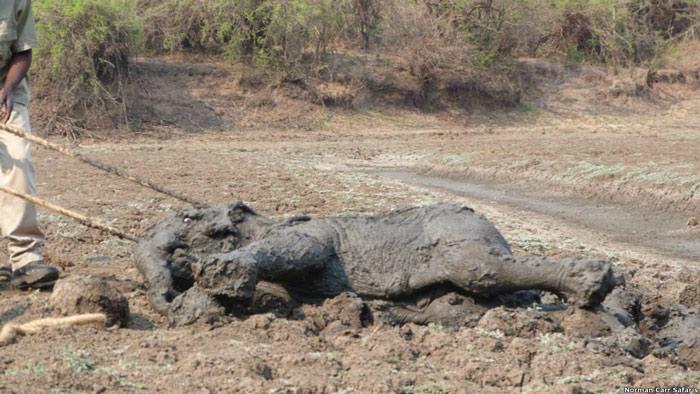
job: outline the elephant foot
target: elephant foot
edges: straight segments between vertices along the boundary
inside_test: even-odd
[[[593,307],[599,305],[612,290],[616,284],[611,264],[602,260],[573,260],[569,262],[570,266],[570,270],[566,279],[566,284],[562,293],[570,304],[581,307]]]
[[[218,296],[223,296],[245,305],[249,304],[253,298],[257,281],[257,268],[253,260],[235,251],[228,253],[215,255],[207,258],[194,264],[193,268],[195,277],[195,282],[206,292],[211,295]]]

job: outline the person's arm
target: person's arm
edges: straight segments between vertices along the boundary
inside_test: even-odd
[[[12,55],[5,83],[0,92],[0,121],[5,123],[10,119],[14,104],[14,94],[16,88],[26,76],[32,60],[32,50],[37,44],[34,18],[32,10],[32,0],[16,0],[16,11],[14,23],[16,27],[17,37],[11,46]]]
[[[5,123],[9,120],[14,106],[14,91],[17,86],[26,76],[31,64],[32,58],[32,50],[30,49],[25,51],[14,53],[11,59],[5,83],[0,92],[0,119]]]

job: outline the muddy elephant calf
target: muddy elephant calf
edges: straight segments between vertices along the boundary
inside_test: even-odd
[[[154,226],[136,251],[136,262],[149,287],[149,298],[155,309],[181,323],[193,321],[210,307],[249,306],[259,281],[274,282],[303,297],[325,298],[349,291],[365,298],[400,302],[424,290],[443,287],[478,297],[487,297],[519,290],[538,289],[551,291],[580,306],[598,305],[615,284],[609,263],[599,260],[566,259],[557,261],[542,257],[513,255],[506,241],[491,223],[471,209],[451,204],[442,204],[397,210],[373,216],[319,218],[297,217],[278,224],[239,203],[220,208],[192,209],[179,212]]]

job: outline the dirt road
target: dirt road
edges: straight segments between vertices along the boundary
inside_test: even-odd
[[[598,234],[600,239],[599,244],[616,244],[620,248],[644,251],[644,253],[662,255],[670,259],[686,261],[690,264],[696,264],[700,259],[700,239],[697,232],[687,229],[688,216],[684,213],[669,211],[664,212],[644,207],[597,201],[573,196],[567,196],[543,190],[529,190],[510,184],[487,184],[418,174],[405,170],[396,169],[377,171],[378,175],[428,189],[453,194],[488,205],[498,210],[526,211],[544,216],[581,231]]]

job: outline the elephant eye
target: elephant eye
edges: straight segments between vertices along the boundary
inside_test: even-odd
[[[188,224],[192,222],[192,219],[187,217],[183,219],[184,223]]]

